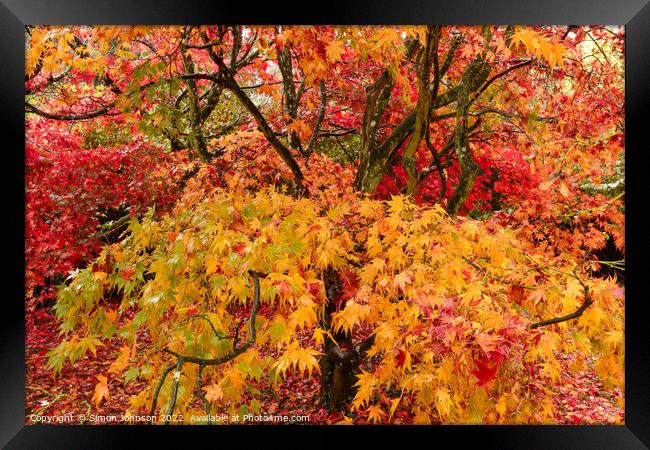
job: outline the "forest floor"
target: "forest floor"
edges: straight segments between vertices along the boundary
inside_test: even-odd
[[[104,401],[98,410],[91,402],[98,375],[105,375],[120,346],[119,340],[114,339],[97,348],[96,356],[88,355],[73,365],[65,364],[59,376],[54,378],[51,371],[47,369],[47,352],[61,342],[56,325],[56,318],[46,309],[39,309],[31,314],[26,326],[27,331],[25,355],[26,369],[26,382],[25,419],[27,424],[35,423],[31,415],[50,416],[69,414],[76,418],[80,415],[100,414],[104,416],[119,416],[127,410],[129,398],[141,391],[145,386],[145,382],[137,381],[126,383],[122,380],[112,380],[110,386],[110,401]],[[594,359],[590,361],[591,370],[574,373],[570,371],[571,357],[567,355],[561,358],[563,365],[561,386],[555,389],[556,424],[624,424],[623,394],[617,389],[608,389],[604,387],[593,369]],[[347,418],[341,412],[330,412],[318,406],[319,384],[317,373],[307,378],[289,373],[276,389],[263,389],[259,398],[261,411],[265,414],[308,415],[310,424],[332,424],[351,420],[356,424],[368,423],[366,417],[352,414]],[[414,420],[408,411],[399,406],[390,423],[409,424]]]

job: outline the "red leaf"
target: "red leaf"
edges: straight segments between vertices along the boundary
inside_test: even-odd
[[[474,376],[478,378],[477,386],[483,386],[485,385],[496,376],[497,364],[495,361],[487,359],[482,358],[475,361],[477,369],[472,372]]]
[[[357,274],[354,272],[349,270],[347,271],[342,271],[339,275],[342,285],[341,293],[339,301],[346,301],[351,299],[355,296],[357,291],[359,287],[359,280]]]
[[[245,242],[241,242],[232,247],[232,249],[233,251],[243,257],[245,254],[246,243]]]
[[[121,276],[126,280],[131,280],[134,274],[135,274],[135,270],[133,267],[129,266],[130,267],[126,267],[121,270]]]
[[[396,361],[395,363],[396,367],[401,368],[404,364],[406,358],[406,354],[402,349],[398,349],[398,353],[396,356]]]

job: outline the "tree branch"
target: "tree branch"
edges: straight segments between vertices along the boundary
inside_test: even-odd
[[[231,360],[243,353],[252,345],[256,337],[256,332],[254,324],[256,315],[259,307],[260,293],[259,277],[260,273],[253,271],[248,271],[253,278],[254,284],[254,299],[253,304],[249,318],[249,338],[245,343],[238,347],[233,347],[232,351],[219,357],[209,359],[180,354],[168,349],[164,349],[165,352],[182,359],[186,362],[201,364],[206,366],[222,364]]]
[[[364,355],[374,343],[375,339],[375,335],[373,334],[361,342],[355,345],[350,350],[341,350],[341,348],[335,345],[331,347],[328,352],[328,356],[330,360],[338,364],[349,366]]]
[[[518,63],[500,72],[489,79],[488,79],[472,98],[467,105],[468,109],[480,96],[493,82],[509,73],[514,70],[528,65],[535,61],[535,58],[531,58],[531,59]]]
[[[252,270],[248,272],[252,276],[254,284],[254,299],[249,318],[248,332],[249,336],[246,342],[237,348],[235,342],[233,345],[233,350],[226,354],[216,358],[203,358],[180,354],[166,348],[163,351],[177,357],[177,362],[164,370],[155,391],[150,411],[150,415],[154,415],[156,407],[159,393],[167,376],[172,369],[176,368],[172,389],[172,395],[167,415],[171,417],[175,405],[182,366],[186,363],[194,363],[199,365],[199,379],[203,367],[222,364],[231,360],[243,353],[253,344],[256,338],[255,319],[259,308],[260,296],[260,290],[259,277],[267,275]],[[197,388],[201,386],[200,380],[197,380]],[[201,394],[200,394],[205,403],[208,400]],[[209,412],[209,403],[208,405],[208,414]]]
[[[89,113],[71,114],[59,114],[46,112],[38,108],[25,100],[26,113],[33,113],[49,119],[67,121],[73,121],[91,119],[103,115],[118,115],[121,113],[108,113],[115,106],[115,102],[112,103],[98,110]]]
[[[402,165],[407,175],[407,195],[413,195],[418,185],[419,179],[414,157],[421,141],[429,125],[431,101],[429,82],[430,74],[433,61],[434,53],[437,49],[439,35],[431,25],[427,28],[426,43],[420,57],[417,76],[418,98],[416,108],[416,119],[413,132],[402,156]]]
[[[537,328],[543,326],[559,323],[577,318],[581,316],[584,312],[593,302],[588,296],[588,288],[585,292],[584,300],[581,306],[574,312],[570,314],[564,316],[551,319],[535,323],[529,326],[532,329]]]
[[[321,102],[319,112],[310,138],[305,149],[305,154],[306,156],[310,155],[313,150],[315,144],[319,135],[319,131],[325,115],[326,104],[327,100],[324,80],[321,78],[320,82]]]
[[[309,194],[302,183],[304,176],[299,166],[288,148],[279,140],[259,109],[238,84],[230,70],[226,65],[220,55],[215,52],[210,47],[209,53],[214,62],[218,65],[226,87],[235,95],[256,121],[262,133],[277,152],[290,169],[294,177],[298,193]]]
[[[577,272],[578,266],[576,266],[573,273],[573,277],[576,278],[583,288],[584,295],[583,298],[583,302],[579,308],[575,312],[568,314],[564,316],[554,318],[542,321],[531,324],[529,328],[534,329],[540,327],[563,322],[577,318],[581,316],[584,312],[593,302],[589,294],[589,288],[583,280],[577,276]]]
[[[172,364],[166,368],[163,372],[156,388],[153,395],[152,404],[149,415],[154,415],[157,404],[159,393],[163,385],[165,380],[168,375],[176,366],[176,364]]]

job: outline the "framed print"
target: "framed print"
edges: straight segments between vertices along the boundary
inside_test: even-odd
[[[14,166],[7,170],[11,214],[3,336],[2,444],[9,448],[133,447],[135,434],[167,441],[176,432],[213,439],[215,430],[241,442],[268,434],[281,443],[296,439],[336,443],[357,432],[363,439],[408,434],[496,448],[647,448],[650,442],[646,375],[649,369],[642,282],[645,267],[642,138],[648,101],[647,52],[650,6],[640,1],[525,4],[514,2],[423,5],[417,2],[332,4],[315,14],[271,4],[260,7],[202,2],[21,2],[4,0],[0,15],[4,63],[1,69],[6,150]]]

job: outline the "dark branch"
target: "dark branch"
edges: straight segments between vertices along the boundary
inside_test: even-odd
[[[261,131],[293,173],[295,182],[299,193],[307,193],[302,183],[304,176],[301,169],[292,155],[290,150],[279,140],[259,109],[237,83],[233,75],[222,59],[217,53],[210,51],[210,55],[218,65],[221,73],[223,73],[223,77],[226,87],[232,92],[255,119]]]
[[[158,399],[159,393],[169,372],[175,368],[177,364],[172,364],[165,369],[162,374],[158,384],[154,392],[151,409],[150,410],[150,415],[154,415]]]
[[[163,424],[168,424],[173,413],[177,398],[182,366],[183,366],[184,362],[183,358],[178,358],[174,375],[173,380],[171,397],[166,418]]]
[[[202,372],[205,365],[199,364],[198,366],[196,384],[198,396],[202,399],[208,419],[208,424],[211,423],[210,412],[211,412],[210,408],[210,404],[207,398],[203,392],[202,385]]]
[[[89,113],[71,114],[59,114],[46,112],[38,108],[25,100],[26,113],[33,113],[49,119],[58,120],[71,121],[91,119],[103,115],[117,115],[121,113],[108,113],[115,104],[114,102],[98,110]]]
[[[535,61],[535,58],[531,58],[531,59],[518,63],[508,68],[503,70],[486,81],[469,102],[467,108],[473,104],[480,96],[493,82],[502,77],[506,75],[512,71],[517,69],[528,65]]]
[[[332,346],[328,352],[329,359],[334,362],[345,366],[349,366],[355,361],[363,357],[363,355],[373,346],[375,339],[375,335],[373,334],[363,341],[355,345],[350,350],[342,350],[337,345]]]
[[[580,317],[584,312],[593,302],[589,294],[589,289],[587,285],[576,275],[575,277],[583,287],[584,297],[582,305],[574,312],[567,315],[546,320],[534,323],[530,325],[531,329],[567,321]]]
[[[321,102],[319,112],[310,138],[305,149],[305,154],[308,155],[312,152],[315,144],[319,135],[319,131],[323,120],[325,115],[326,103],[327,99],[324,80],[321,79],[320,82]]]

